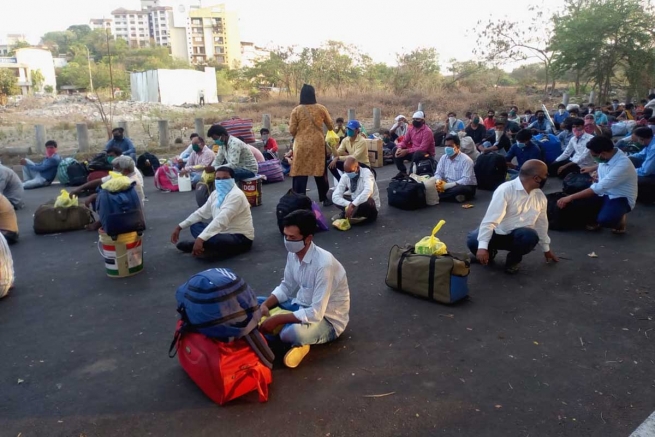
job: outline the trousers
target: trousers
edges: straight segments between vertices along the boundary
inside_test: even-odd
[[[282,342],[294,346],[323,344],[333,341],[338,337],[331,323],[324,318],[320,322],[311,324],[302,324],[300,323],[286,324],[280,332],[279,337]],[[285,310],[294,312],[300,310],[302,306],[292,303],[290,300],[279,304],[279,307]],[[258,302],[261,306],[265,301],[266,297],[258,297]]]
[[[408,172],[407,168],[404,162],[406,160],[410,162],[410,169],[413,163],[417,163],[429,156],[426,152],[417,151],[412,154],[409,154],[403,157],[394,157],[394,161],[400,173],[401,172],[407,174]]]
[[[43,187],[50,185],[46,179],[41,176],[40,172],[31,169],[26,166],[23,166],[23,189],[33,189]],[[33,165],[34,163],[30,160],[26,158],[26,162]]]
[[[374,199],[370,198],[366,202],[358,206],[353,214],[353,218],[357,218],[361,217],[367,219],[357,223],[357,225],[361,224],[372,223],[377,220],[378,215],[378,211]],[[339,205],[336,205],[339,209],[345,212],[345,208]]]
[[[241,234],[217,234],[204,242],[204,248],[212,252],[215,252],[217,257],[221,259],[232,257],[249,251],[251,249],[253,241]],[[190,228],[190,231],[194,239],[197,239],[207,226],[207,224],[201,222],[193,224]]]
[[[472,185],[458,185],[446,190],[442,193],[439,193],[439,201],[450,201],[457,202],[456,197],[462,195],[465,197],[464,201],[470,200],[475,197],[476,191],[476,186]]]
[[[557,162],[553,162],[549,167],[549,175],[553,176],[557,176],[561,179],[564,179],[568,174],[575,173],[580,173],[580,167],[576,164],[571,165],[571,166],[564,170],[559,174],[558,173],[559,168],[572,162],[568,159],[563,161]]]
[[[327,194],[329,190],[329,182],[327,176],[327,169],[323,176],[315,176],[314,178],[316,183],[319,196],[319,201],[323,202],[323,201],[327,200]],[[292,187],[293,191],[299,194],[307,195],[306,194],[308,180],[308,176],[294,176],[292,179]]]
[[[539,241],[539,237],[536,231],[531,228],[524,227],[515,229],[509,235],[501,235],[494,232],[488,246],[489,252],[500,250],[509,251],[506,260],[507,266],[514,266],[518,264],[522,261],[523,256],[528,254],[535,248]],[[479,244],[478,240],[479,228],[469,233],[467,240],[467,245],[472,254],[477,254]]]
[[[596,221],[600,226],[613,229],[618,226],[623,216],[632,210],[627,198],[623,197],[619,198],[611,199],[607,196],[596,196],[589,198],[576,200],[572,202],[576,207],[592,211],[598,211]]]

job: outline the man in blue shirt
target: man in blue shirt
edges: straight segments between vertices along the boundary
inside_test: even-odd
[[[587,229],[593,231],[598,230],[602,227],[611,228],[614,234],[624,234],[626,230],[626,216],[635,206],[638,190],[636,170],[624,152],[616,148],[610,138],[602,136],[592,138],[586,145],[592,158],[597,162],[597,166],[583,169],[583,172],[590,172],[596,181],[587,189],[569,196],[561,198],[557,203],[559,208],[564,208],[572,202],[572,206],[581,211],[598,211],[595,222],[588,225]],[[597,179],[592,173],[597,171]]]
[[[543,110],[536,110],[536,116],[537,120],[529,125],[528,128],[529,129],[536,131],[536,133],[547,134],[552,133],[552,126],[550,122],[546,119],[545,114]]]
[[[558,111],[554,114],[553,119],[555,126],[556,129],[560,129],[560,124],[565,121],[564,120],[570,116],[569,112],[566,111],[565,107],[566,106],[562,103],[558,105]]]
[[[107,143],[105,147],[105,151],[109,151],[109,149],[113,147],[117,147],[121,149],[123,155],[130,156],[136,163],[136,152],[135,147],[129,138],[124,137],[124,130],[121,126],[112,130],[113,138]]]
[[[46,158],[40,164],[36,164],[28,159],[21,159],[19,164],[23,165],[23,189],[33,189],[50,185],[57,175],[57,170],[61,159],[57,152],[57,142],[50,140],[45,143],[46,151]]]
[[[645,203],[655,203],[655,140],[653,132],[650,127],[639,127],[632,134],[643,147],[640,152],[629,157],[637,170],[638,180],[638,201]]]
[[[534,159],[537,160],[542,160],[542,154],[541,150],[532,140],[532,134],[530,130],[524,129],[517,133],[516,138],[516,144],[513,145],[507,153],[505,158],[507,163],[508,172],[513,178],[517,177],[521,168],[526,161]],[[515,157],[517,160],[517,164],[513,164],[512,161]]]

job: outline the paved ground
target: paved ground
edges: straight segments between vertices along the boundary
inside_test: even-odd
[[[13,249],[17,275],[15,291],[0,303],[0,436],[276,436],[426,435],[459,436],[627,436],[654,411],[655,334],[652,253],[654,208],[639,207],[630,217],[628,235],[551,232],[553,251],[569,259],[547,266],[538,252],[526,257],[520,276],[507,277],[500,268],[473,266],[469,280],[471,300],[455,306],[441,306],[396,293],[385,287],[388,251],[395,244],[416,243],[441,217],[448,222],[439,236],[454,251],[463,251],[465,234],[480,222],[491,194],[481,191],[472,210],[446,204],[412,213],[384,207],[377,224],[345,233],[332,231],[316,236],[317,243],[335,254],[347,269],[352,299],[351,322],[343,337],[334,344],[314,348],[298,370],[276,367],[268,404],[258,404],[253,395],[221,408],[211,403],[167,354],[176,321],[174,290],[192,274],[217,264],[198,261],[176,251],[169,241],[171,231],[194,207],[193,193],[157,193],[149,179],[145,244],[146,271],[129,279],[108,279],[96,247],[96,235],[83,232],[52,236],[35,236],[31,229],[33,210],[58,192],[57,186],[28,193],[26,210],[20,211],[21,242]],[[286,255],[273,215],[278,198],[290,187],[290,181],[264,187],[264,205],[253,210],[257,237],[252,253],[220,264],[241,274],[259,294],[268,294],[280,280]],[[383,202],[386,206],[386,188],[394,170],[388,166],[378,172]],[[385,397],[368,399],[365,395],[394,393]],[[309,195],[316,197],[315,185],[311,182]],[[553,180],[547,189],[558,190]]]

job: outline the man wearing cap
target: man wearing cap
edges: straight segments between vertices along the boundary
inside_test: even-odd
[[[411,163],[417,163],[422,160],[428,158],[433,158],[435,154],[435,144],[432,130],[425,124],[425,115],[423,111],[416,111],[413,116],[412,129],[408,131],[404,138],[398,145],[395,157],[395,162],[399,172],[395,177],[407,177],[407,169],[403,161],[407,160]]]
[[[346,136],[341,143],[337,151],[337,155],[327,167],[337,180],[342,179],[338,170],[344,171],[344,163],[347,157],[351,156],[358,161],[361,166],[366,168],[370,168],[370,162],[368,156],[368,150],[366,140],[361,134],[361,124],[356,120],[350,120],[346,127]]]
[[[395,123],[390,130],[392,140],[396,141],[398,138],[403,137],[407,134],[408,128],[406,118],[404,115],[398,115],[395,119]]]
[[[136,163],[136,151],[134,145],[129,138],[124,137],[124,130],[121,126],[112,130],[113,138],[106,144],[105,149],[106,152],[113,147],[117,147],[121,149],[123,155],[130,156]]]

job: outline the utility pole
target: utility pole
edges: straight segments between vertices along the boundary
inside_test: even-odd
[[[114,91],[113,74],[111,57],[109,41],[109,29],[106,29],[106,35],[107,49],[108,61],[110,78],[111,94],[111,101],[113,101],[114,97]]]
[[[87,46],[85,46],[87,53],[88,68],[90,84],[90,89],[92,93],[94,92],[94,88],[92,76],[90,60],[90,52]]]

